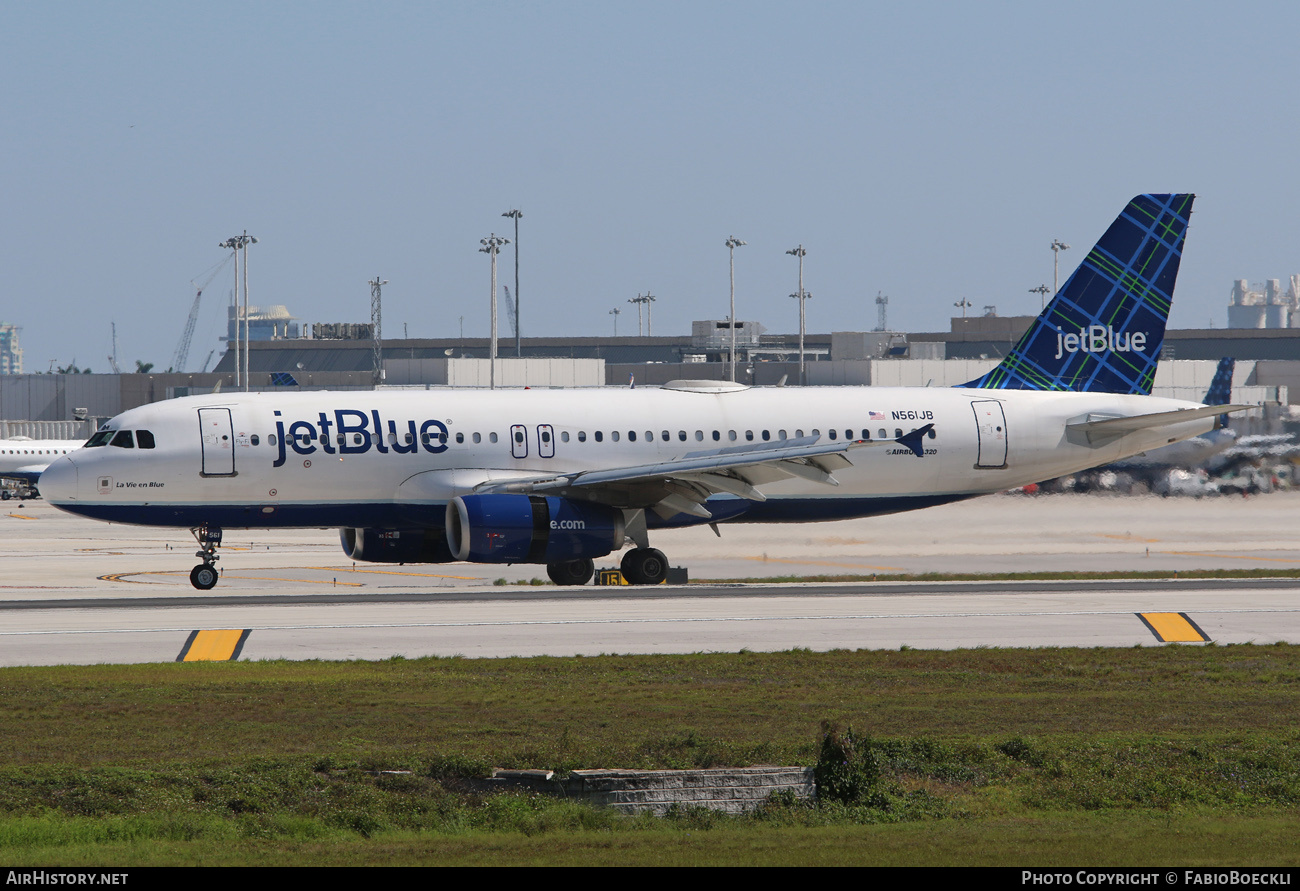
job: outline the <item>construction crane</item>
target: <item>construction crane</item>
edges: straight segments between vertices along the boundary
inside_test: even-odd
[[[201,298],[203,291],[234,257],[234,250],[226,258],[214,266],[206,276],[200,285],[191,280],[191,284],[196,286],[196,293],[183,334],[177,346],[171,365],[171,371],[182,372],[188,359],[188,354],[196,326],[201,303]]]
[[[504,286],[505,297],[512,334],[518,335],[518,325],[514,303],[511,298],[509,286]]]

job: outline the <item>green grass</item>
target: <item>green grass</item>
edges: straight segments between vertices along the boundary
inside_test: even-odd
[[[1271,645],[1017,650],[809,652],[473,660],[452,658],[340,663],[280,662],[0,669],[0,857],[13,864],[280,863],[1080,863],[1296,864],[1291,828],[1300,814],[1300,646]],[[493,768],[670,768],[816,763],[825,720],[854,729],[871,780],[855,802],[812,805],[777,801],[746,819],[690,811],[667,819],[631,818],[547,797],[477,793],[464,781]]]

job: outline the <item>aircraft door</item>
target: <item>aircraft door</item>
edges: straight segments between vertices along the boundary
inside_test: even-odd
[[[528,454],[528,448],[526,427],[523,425],[512,425],[510,434],[511,438],[511,448],[513,457],[518,458],[526,458]]]
[[[553,458],[555,449],[554,436],[552,425],[546,424],[537,426],[538,444],[538,452],[540,457],[545,458]]]
[[[978,400],[971,403],[976,422],[978,445],[977,460],[975,465],[976,469],[1000,469],[1007,467],[1007,455],[1008,449],[1005,417],[1001,403],[996,400]]]
[[[199,408],[198,413],[201,432],[202,476],[235,476],[233,424],[230,410],[226,408]]]

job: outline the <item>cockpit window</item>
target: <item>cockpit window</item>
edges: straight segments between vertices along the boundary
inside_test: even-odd
[[[136,432],[136,438],[138,447],[142,449],[151,449],[155,448],[155,440],[151,431],[145,430],[140,430]],[[256,445],[257,438],[254,435],[253,440],[254,445]]]
[[[131,431],[124,430],[117,433],[113,438],[110,445],[123,448],[134,448],[134,439]]]
[[[111,430],[101,430],[92,435],[85,445],[86,448],[98,447],[107,445],[112,438],[115,431]]]

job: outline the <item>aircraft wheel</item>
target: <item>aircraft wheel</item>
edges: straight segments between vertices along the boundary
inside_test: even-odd
[[[201,590],[210,590],[216,585],[219,576],[215,568],[208,564],[199,564],[194,567],[190,574],[190,581],[195,588]]]
[[[594,574],[594,564],[591,559],[582,558],[571,560],[549,563],[547,565],[547,573],[549,577],[556,585],[565,586],[579,586],[587,584]]]
[[[11,497],[11,493],[7,490],[0,490],[0,499],[8,501]]]
[[[620,568],[624,579],[631,585],[656,585],[662,583],[667,577],[668,561],[662,551],[652,548],[634,548],[623,556]]]

